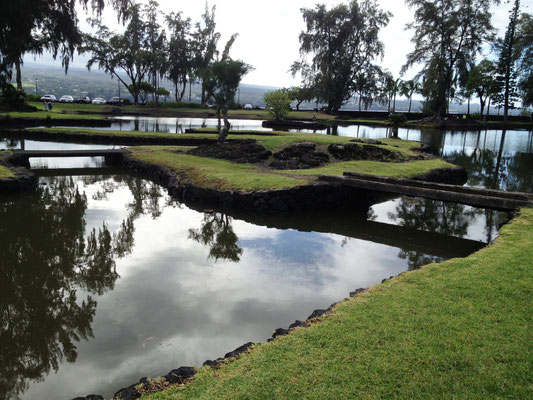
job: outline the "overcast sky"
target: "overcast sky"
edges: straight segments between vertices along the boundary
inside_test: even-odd
[[[240,59],[252,65],[256,69],[243,78],[243,83],[270,86],[290,86],[299,84],[287,71],[292,63],[298,58],[299,50],[298,34],[305,28],[300,10],[302,8],[313,8],[316,3],[326,3],[329,7],[343,2],[338,0],[209,0],[209,6],[216,5],[216,14],[217,30],[223,35],[220,44],[221,49],[232,33],[239,33],[239,37],[233,46],[231,54],[233,58]],[[412,49],[411,38],[412,32],[404,30],[405,25],[412,20],[413,13],[402,0],[378,0],[380,7],[393,13],[390,23],[379,35],[385,46],[385,56],[381,65],[397,76],[408,54]],[[184,16],[190,17],[194,21],[199,21],[205,7],[205,1],[159,0],[161,10],[166,13],[182,11]],[[508,20],[508,11],[512,7],[503,0],[502,5],[494,8],[493,24],[503,36]],[[111,28],[122,29],[116,22],[116,16],[110,8],[104,12],[104,22]],[[522,10],[532,13],[533,0],[522,0]],[[85,67],[86,58],[77,56],[72,65],[79,67]],[[88,29],[84,14],[80,12],[79,16],[83,29]],[[50,56],[45,56],[38,61],[48,64],[52,62]],[[417,71],[411,70],[405,76],[410,77]],[[25,60],[34,61],[32,55]]]

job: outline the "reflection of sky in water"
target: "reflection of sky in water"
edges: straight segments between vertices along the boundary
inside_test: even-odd
[[[97,298],[98,304],[93,325],[94,339],[79,342],[77,363],[61,365],[57,374],[52,374],[40,383],[32,383],[25,397],[45,399],[68,398],[95,392],[102,393],[108,397],[121,387],[134,382],[142,376],[157,376],[181,365],[199,365],[208,358],[216,358],[248,341],[265,341],[277,327],[285,327],[297,319],[305,319],[315,308],[324,308],[348,295],[352,289],[369,286],[407,269],[408,261],[398,257],[400,249],[379,244],[332,234],[273,229],[235,220],[232,225],[243,251],[240,263],[210,259],[208,248],[188,238],[190,229],[199,229],[204,215],[182,206],[164,206],[166,196],[160,200],[161,214],[157,219],[148,214],[139,216],[135,221],[134,248],[130,255],[116,261],[119,278],[114,289]],[[103,189],[101,184],[80,184],[89,199],[86,215],[87,231],[100,226],[104,220],[111,231],[116,230],[129,213],[126,205],[134,202],[129,189],[123,184],[115,184],[114,190],[108,189],[107,199],[95,195]]]

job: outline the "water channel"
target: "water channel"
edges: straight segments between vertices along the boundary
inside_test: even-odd
[[[499,226],[510,218],[506,213],[420,199],[400,198],[348,213],[327,212],[281,218],[247,217],[240,219],[212,211],[197,211],[169,197],[161,186],[119,170],[99,169],[104,163],[98,159],[60,160],[32,160],[32,166],[41,177],[38,191],[21,195],[0,195],[0,317],[0,397],[12,399],[66,399],[98,392],[109,399],[118,388],[131,384],[143,376],[158,376],[182,365],[201,365],[204,360],[216,358],[248,341],[265,341],[275,329],[306,318],[314,309],[324,308],[348,295],[353,289],[379,283],[382,279],[433,262],[468,255],[496,237]],[[533,192],[531,133],[526,131],[436,132],[400,130],[399,137],[429,142],[437,154],[466,167],[470,175],[469,185]],[[0,139],[0,148],[53,149],[103,148],[99,146]],[[388,135],[385,128],[358,127],[359,136],[377,138]],[[243,121],[241,126],[248,130],[254,121]]]

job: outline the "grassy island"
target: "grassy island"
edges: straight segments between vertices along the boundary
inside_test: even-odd
[[[308,329],[298,328],[289,335],[268,343],[259,344],[251,351],[215,370],[203,366],[190,384],[142,397],[151,400],[182,399],[384,399],[487,399],[506,398],[525,399],[531,395],[531,366],[533,362],[531,336],[533,317],[531,310],[533,286],[533,209],[523,209],[520,216],[501,229],[501,236],[490,246],[464,259],[454,259],[403,274],[339,304],[330,315],[313,324]]]
[[[122,132],[118,131],[64,128],[28,129],[28,131],[51,138],[58,135],[69,136],[74,139],[97,137],[108,140],[133,138],[138,139],[156,139],[172,141],[173,146],[133,146],[129,148],[134,158],[138,160],[167,167],[179,174],[186,174],[194,185],[223,189],[251,190],[287,188],[310,183],[320,175],[328,175],[341,176],[345,171],[392,177],[403,177],[408,178],[440,168],[454,168],[454,166],[440,159],[422,155],[414,149],[421,147],[418,142],[390,139],[382,139],[377,145],[360,143],[361,146],[372,146],[398,154],[403,162],[382,162],[387,160],[374,160],[340,161],[330,156],[331,162],[316,168],[290,170],[276,170],[268,167],[272,157],[260,163],[240,164],[226,160],[203,157],[187,154],[192,146],[180,146],[179,142],[194,139],[210,139],[214,141],[217,136],[214,132],[204,131],[200,133],[182,134],[139,132]],[[274,132],[272,136],[257,134],[242,135],[232,134],[230,130],[229,143],[233,140],[254,140],[257,144],[274,153],[300,143],[313,143],[317,150],[326,153],[330,144],[349,144],[353,138],[314,134]]]

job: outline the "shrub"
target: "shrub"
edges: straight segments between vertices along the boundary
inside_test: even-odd
[[[406,116],[404,114],[394,113],[390,113],[388,116],[388,120],[391,122],[396,126],[406,122],[407,120]]]
[[[288,114],[290,110],[290,105],[291,101],[288,94],[286,90],[280,89],[273,91],[269,92],[264,95],[264,101],[266,108],[273,117],[277,120],[281,120],[285,118]]]

